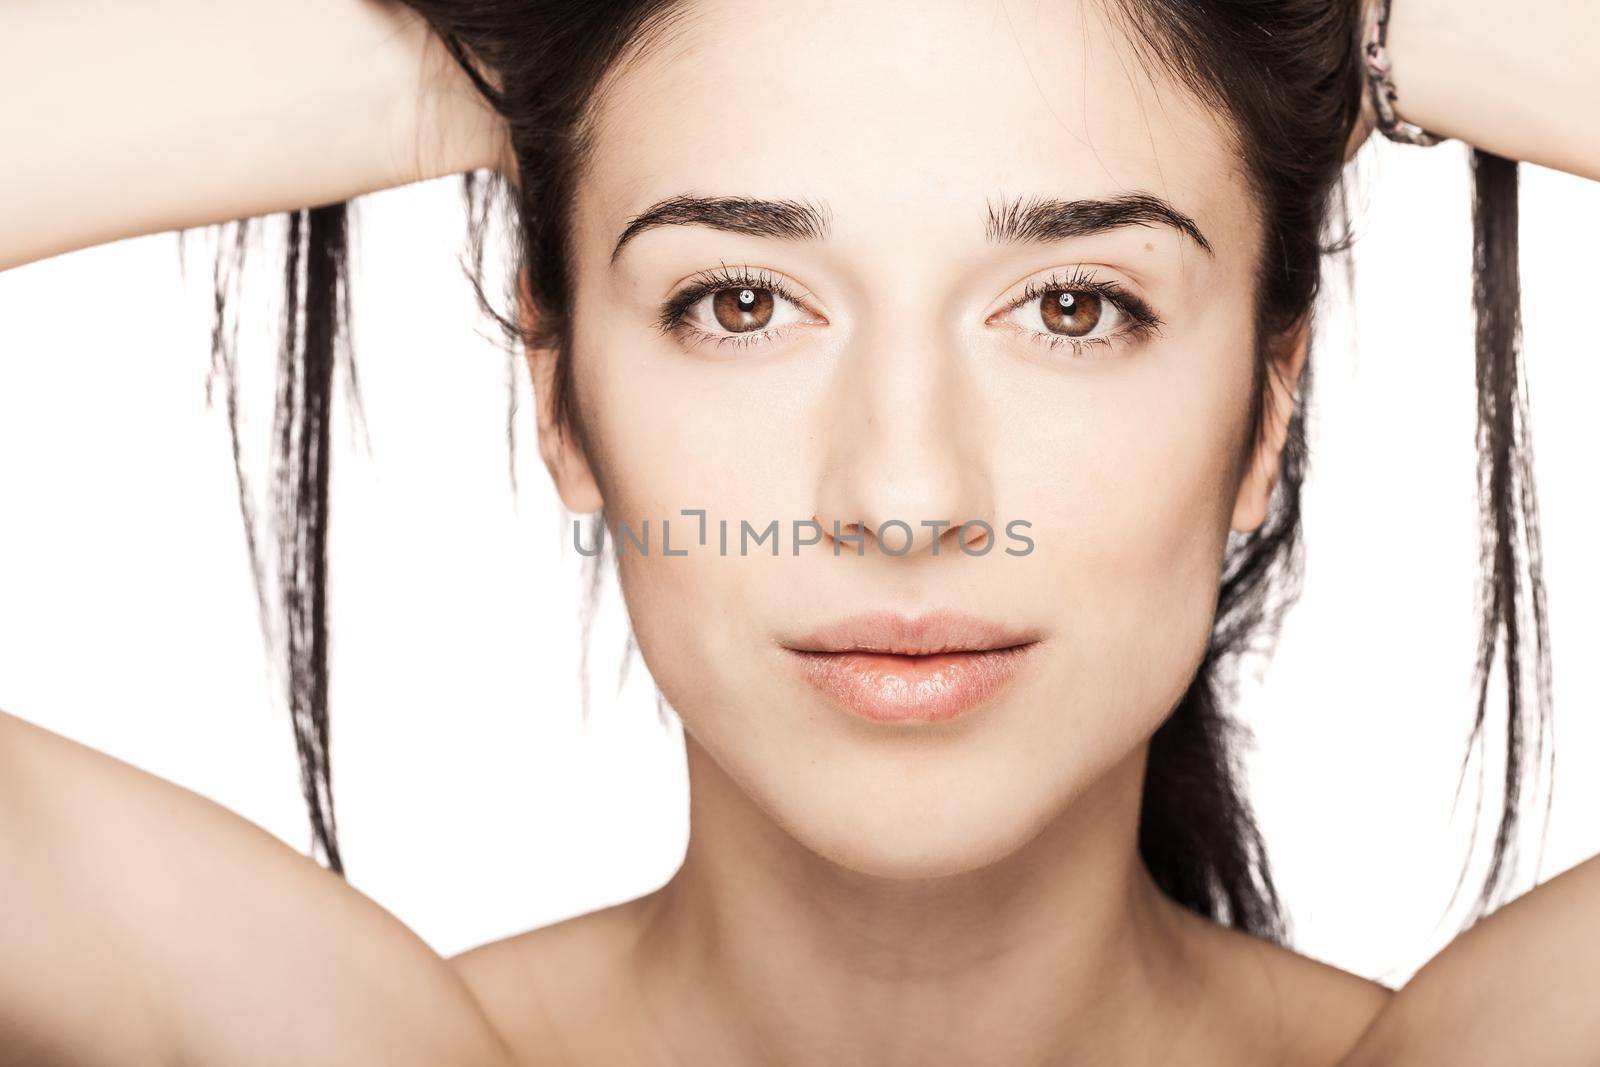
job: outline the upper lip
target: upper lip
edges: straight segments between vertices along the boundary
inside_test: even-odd
[[[793,640],[783,642],[785,646],[796,651],[827,652],[857,651],[907,655],[929,655],[942,653],[994,650],[1029,644],[1039,639],[1038,632],[1013,627],[957,611],[935,611],[912,617],[891,611],[878,611],[856,615],[821,627]]]

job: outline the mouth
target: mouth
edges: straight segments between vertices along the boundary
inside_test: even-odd
[[[913,619],[887,612],[856,616],[782,645],[805,678],[840,707],[860,717],[879,723],[935,723],[956,719],[988,703],[1013,681],[1041,640],[1037,632],[1017,630],[968,615],[944,612]]]

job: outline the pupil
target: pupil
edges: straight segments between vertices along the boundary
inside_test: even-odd
[[[1070,311],[1076,302],[1074,296],[1069,292],[1063,291],[1058,298],[1059,305],[1065,310]]]
[[[747,288],[742,290],[739,297],[741,304],[749,306],[755,302],[755,293],[751,290]]]

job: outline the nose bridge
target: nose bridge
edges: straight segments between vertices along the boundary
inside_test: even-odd
[[[838,355],[834,393],[821,434],[829,447],[817,492],[816,519],[831,539],[836,521],[842,534],[876,539],[882,544],[863,546],[905,556],[931,551],[937,540],[940,554],[956,551],[962,541],[982,544],[982,527],[958,528],[974,519],[994,524],[990,458],[983,450],[982,414],[974,409],[971,368],[953,331],[925,307],[888,315],[855,332]]]

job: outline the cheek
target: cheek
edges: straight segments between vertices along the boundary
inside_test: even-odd
[[[771,617],[770,589],[790,570],[816,560],[789,555],[791,523],[810,516],[796,513],[796,467],[801,461],[793,413],[774,410],[775,401],[794,394],[798,384],[753,375],[746,386],[720,366],[677,353],[661,354],[659,340],[643,349],[635,337],[599,335],[574,346],[576,384],[595,456],[591,457],[612,526],[605,534],[618,555],[618,580],[639,645],[665,695],[677,706],[673,685],[709,687],[725,670],[735,640],[749,635],[739,621]],[[771,537],[740,555],[739,521],[745,520],[759,533],[777,519],[783,554],[773,558]],[[648,530],[647,551],[636,548]],[[620,528],[626,521],[635,541]]]
[[[574,346],[575,384],[599,455],[596,464],[609,511],[616,517],[630,516],[633,520],[677,516],[682,509],[704,508],[730,518],[776,517],[771,509],[799,458],[794,451],[795,398],[804,387],[804,364],[754,373],[737,373],[731,367],[740,356],[695,356],[677,350],[674,343],[650,335],[641,342],[638,331],[622,328],[578,338]]]
[[[1180,361],[1164,357],[1102,379],[1093,392],[1076,395],[1054,434],[1036,444],[1036,454],[1054,456],[1053,477],[1029,495],[1042,504],[1040,547],[1060,602],[1053,615],[1063,639],[1061,668],[1073,704],[1096,700],[1114,703],[1105,713],[1132,717],[1148,732],[1173,705],[1192,679],[1209,638],[1236,487],[1235,459],[1246,416],[1249,370],[1245,353],[1212,353]]]

